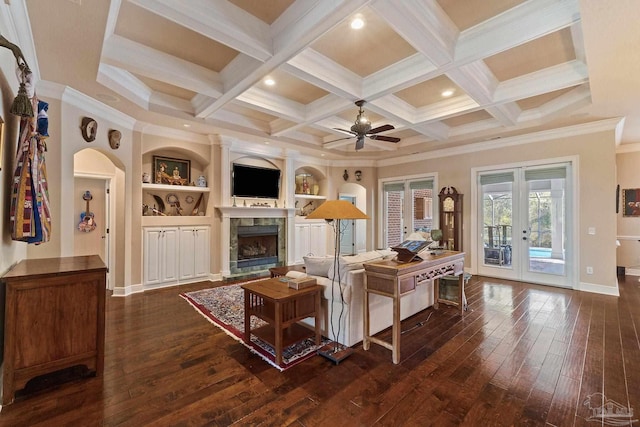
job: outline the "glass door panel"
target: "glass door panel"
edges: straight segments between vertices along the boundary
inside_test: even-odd
[[[568,214],[571,210],[567,208],[567,178],[570,165],[563,164],[524,168],[515,168],[505,171],[494,171],[480,174],[478,182],[481,205],[478,210],[481,226],[479,244],[478,270],[479,274],[509,279],[559,286],[570,286],[567,242],[569,241],[566,228]]]
[[[479,180],[481,200],[480,216],[482,220],[479,224],[481,224],[480,254],[479,273],[485,275],[515,280],[518,276],[517,265],[513,258],[514,246],[518,246],[519,242],[513,240],[513,229],[515,217],[514,202],[518,197],[518,193],[514,191],[515,171],[509,171],[497,171],[489,174],[481,175]]]
[[[526,226],[522,231],[527,250],[522,253],[523,264],[527,267],[523,272],[522,279],[528,281],[551,284],[559,286],[568,286],[566,258],[566,245],[567,239],[565,226],[566,222],[566,165],[554,168],[550,167],[524,170],[523,177],[527,200],[526,213],[527,217]]]
[[[395,183],[386,183],[383,188],[384,218],[384,247],[393,247],[403,242],[405,221],[404,216],[404,182],[397,182]]]
[[[433,226],[433,178],[421,178],[394,182],[388,182],[383,184],[384,241],[385,247],[393,247],[407,239],[409,235],[415,231],[430,231]]]

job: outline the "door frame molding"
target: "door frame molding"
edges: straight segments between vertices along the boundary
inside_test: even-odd
[[[74,187],[76,178],[92,179],[104,181],[105,185],[105,190],[109,188],[109,193],[105,192],[105,211],[108,216],[108,220],[107,227],[109,231],[105,239],[105,244],[108,248],[107,275],[107,289],[114,290],[115,254],[115,243],[114,238],[116,231],[115,219],[116,215],[115,198],[115,184],[114,186],[115,175],[98,173],[74,172]],[[108,203],[106,198],[110,198]]]
[[[538,166],[556,163],[570,163],[571,193],[568,201],[572,205],[567,207],[573,220],[567,225],[568,237],[568,243],[571,247],[570,270],[566,272],[569,282],[567,288],[579,289],[579,226],[579,219],[577,210],[580,201],[579,174],[579,156],[566,156],[559,157],[491,165],[471,168],[470,179],[470,208],[472,209],[470,217],[470,247],[475,252],[469,257],[470,263],[469,271],[473,274],[477,274],[481,255],[477,251],[480,232],[477,213],[479,208],[478,177],[480,173],[497,170]]]
[[[377,238],[375,239],[377,248],[383,248],[385,240],[384,235],[386,229],[384,208],[384,193],[383,188],[385,183],[394,182],[401,182],[413,181],[428,178],[433,180],[433,197],[434,201],[433,206],[433,212],[434,224],[439,222],[439,210],[437,200],[439,189],[439,172],[427,172],[423,173],[410,175],[381,178],[378,179],[378,186],[377,193],[378,207],[376,211],[380,213],[380,217],[377,223]]]

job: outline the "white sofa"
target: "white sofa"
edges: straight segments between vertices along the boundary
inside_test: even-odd
[[[323,301],[322,331],[324,336],[335,339],[334,332],[337,337],[337,341],[348,346],[352,346],[363,340],[364,292],[364,286],[366,278],[363,263],[388,258],[392,258],[397,254],[389,250],[367,252],[352,256],[339,256],[339,270],[341,278],[338,282],[338,273],[334,274],[334,257],[305,257],[306,275],[316,278],[317,283],[324,286]],[[369,299],[370,321],[370,330],[372,335],[392,325],[392,299],[371,294]],[[404,319],[433,305],[433,284],[418,287],[414,293],[404,296],[401,300],[401,318]],[[301,273],[291,272],[287,275],[299,277]],[[306,324],[313,325],[313,319],[305,319]],[[342,288],[343,298],[339,295]],[[330,279],[335,276],[335,280]]]

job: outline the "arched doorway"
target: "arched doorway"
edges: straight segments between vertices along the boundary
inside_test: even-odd
[[[124,231],[124,217],[116,215],[124,193],[124,172],[110,157],[95,149],[84,149],[74,154],[74,173],[73,206],[76,224],[73,241],[73,256],[94,255],[99,255],[104,262],[108,269],[107,278],[107,289],[112,290],[116,282],[122,282],[124,278],[124,259],[118,259],[117,252],[122,258],[124,251],[117,251],[117,242],[123,240],[116,237]],[[91,217],[91,226],[87,227],[87,217]]]

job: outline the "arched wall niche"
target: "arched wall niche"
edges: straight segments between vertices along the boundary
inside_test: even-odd
[[[297,168],[295,172],[296,174],[303,173],[309,173],[313,175],[316,179],[326,179],[327,175],[325,171],[315,166],[307,165],[303,166],[301,166]]]
[[[231,164],[236,163],[244,165],[261,167],[277,169],[282,170],[282,165],[276,162],[266,158],[255,156],[242,156],[232,159]]]

